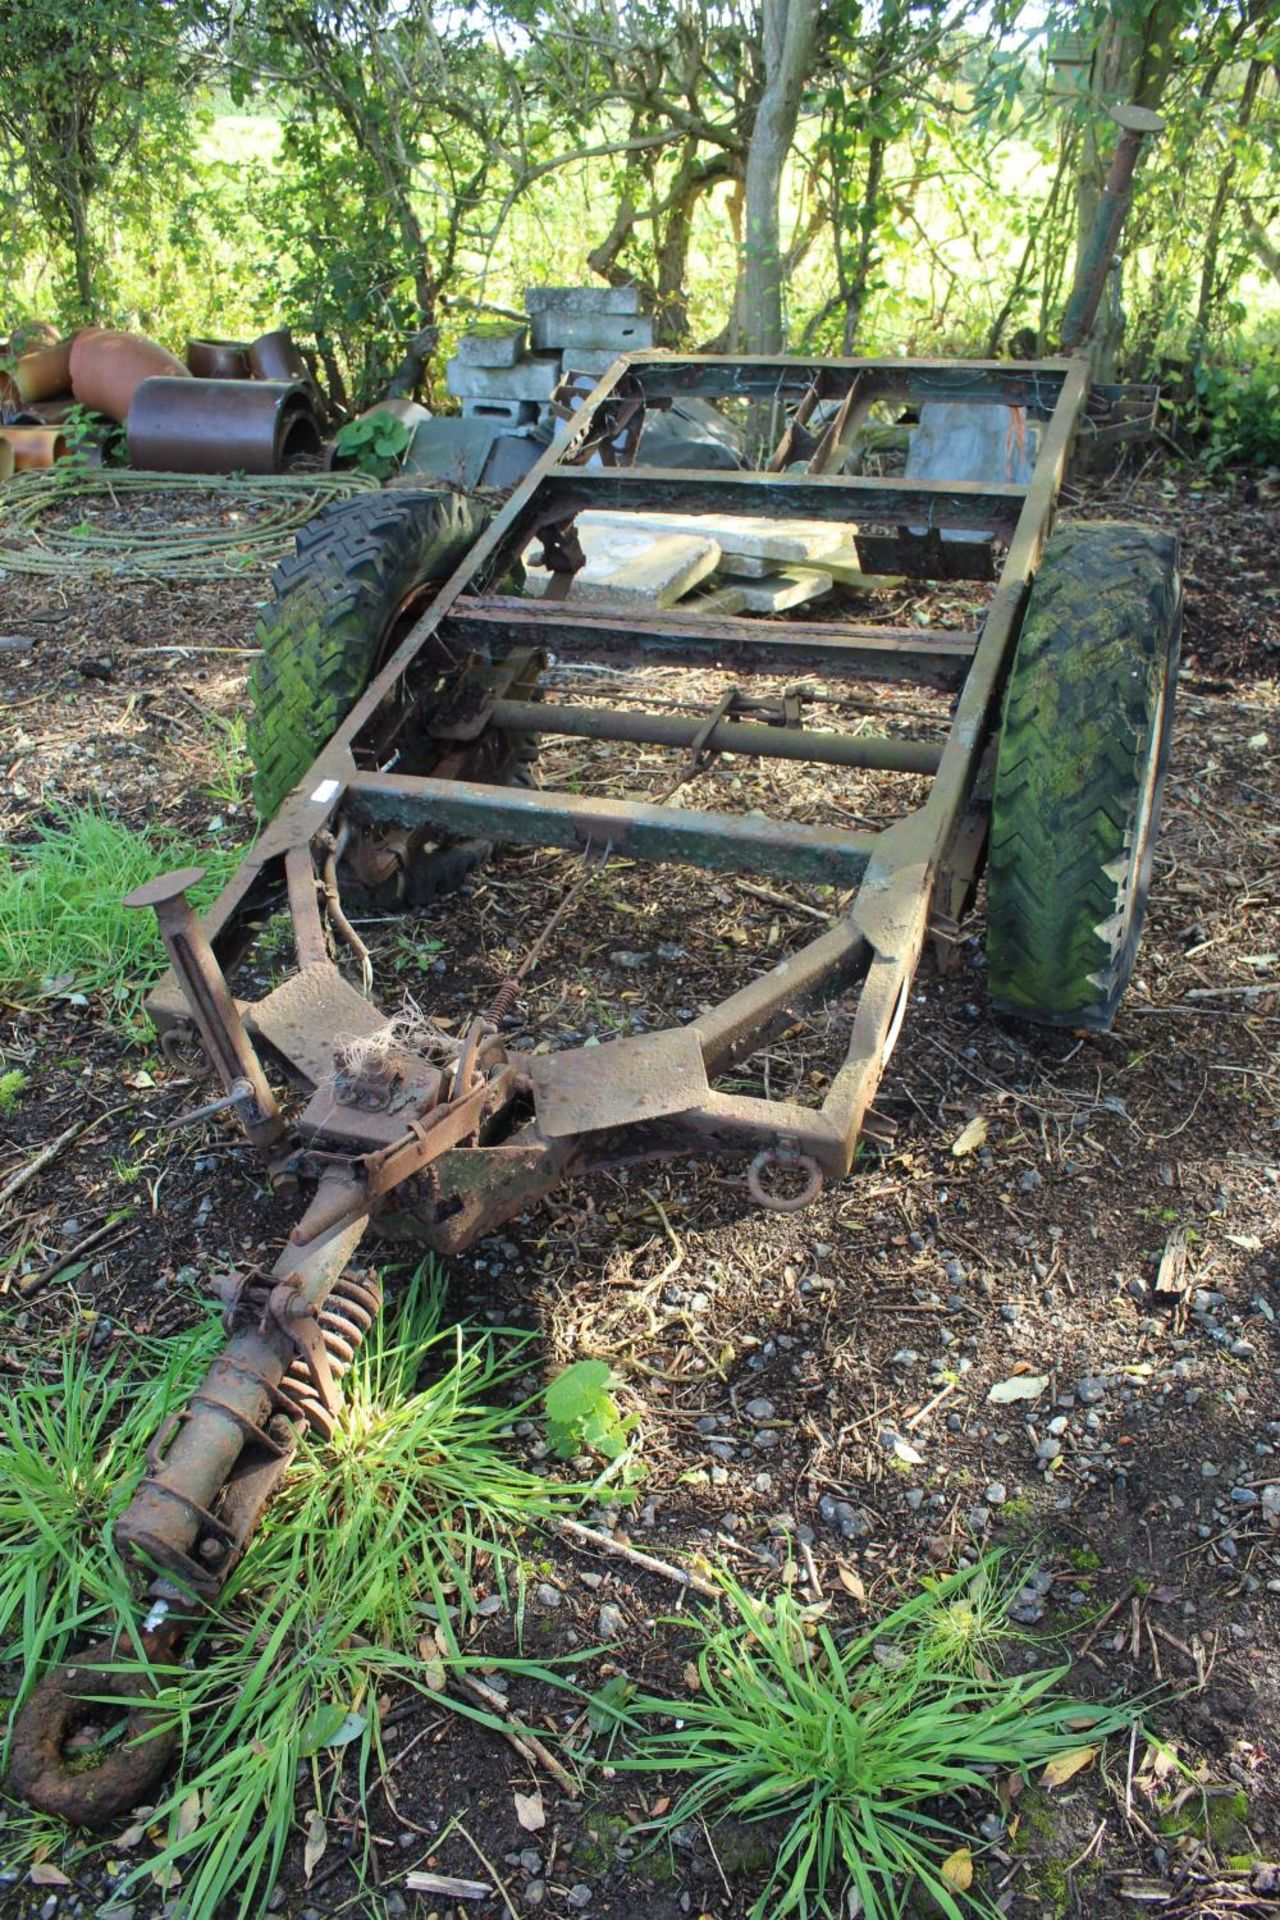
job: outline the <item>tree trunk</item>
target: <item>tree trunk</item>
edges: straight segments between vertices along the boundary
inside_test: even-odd
[[[1193,338],[1198,343],[1203,343],[1218,292],[1217,269],[1225,215],[1238,165],[1238,148],[1232,143],[1220,174],[1206,228]],[[1265,68],[1261,60],[1255,59],[1250,62],[1242,90],[1236,125],[1242,134],[1247,129]]]
[[[765,80],[755,115],[746,161],[744,237],[739,274],[741,333],[746,352],[754,354],[780,353],[785,343],[780,227],[782,174],[795,134],[803,88],[811,71],[817,43],[818,0],[762,0],[762,55]]]

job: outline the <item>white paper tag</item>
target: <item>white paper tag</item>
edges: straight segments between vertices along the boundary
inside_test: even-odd
[[[322,781],[310,795],[311,803],[326,804],[332,800],[339,791],[340,783],[336,780],[331,778]]]

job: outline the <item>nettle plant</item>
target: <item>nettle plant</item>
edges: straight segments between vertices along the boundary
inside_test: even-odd
[[[619,1384],[605,1361],[582,1360],[571,1364],[550,1382],[545,1393],[548,1442],[558,1458],[567,1459],[589,1451],[611,1462],[622,1457],[638,1424],[638,1415],[623,1416],[612,1393]]]
[[[341,462],[384,480],[398,469],[412,436],[410,428],[392,413],[376,412],[350,422],[339,430],[335,439],[335,451]]]

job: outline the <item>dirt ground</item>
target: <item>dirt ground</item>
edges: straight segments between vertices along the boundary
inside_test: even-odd
[[[646,1476],[632,1511],[601,1516],[652,1555],[715,1554],[747,1584],[767,1584],[791,1555],[843,1625],[885,1608],[914,1579],[1000,1543],[1027,1569],[1017,1618],[1074,1656],[1076,1687],[1152,1697],[1150,1721],[1215,1791],[1171,1816],[1136,1745],[983,1830],[984,1884],[1013,1916],[1260,1913],[1275,1906],[1265,1865],[1280,1856],[1280,1465],[1277,1067],[1280,1003],[1276,766],[1280,745],[1280,510],[1152,462],[1089,499],[1089,514],[1147,521],[1182,533],[1188,616],[1174,753],[1144,951],[1112,1034],[1085,1038],[994,1021],[984,999],[981,899],[951,972],[924,966],[878,1107],[898,1131],[804,1214],[762,1214],[748,1199],[741,1164],[679,1160],[598,1170],[449,1266],[457,1315],[537,1328],[549,1368],[586,1353],[610,1359],[641,1422]],[[262,1195],[252,1157],[221,1123],[164,1136],[157,1126],[196,1100],[190,1079],[112,1028],[94,1000],[61,993],[32,1008],[0,1007],[0,1053],[30,1077],[0,1159],[0,1180],[79,1116],[96,1122],[21,1194],[0,1301],[0,1362],[11,1375],[48,1364],[64,1340],[92,1338],[103,1351],[189,1324],[209,1268],[278,1247],[293,1219]],[[1,653],[0,831],[19,844],[54,803],[96,801],[138,827],[170,826],[200,846],[244,839],[253,813],[228,782],[208,715],[241,711],[258,586],[69,588],[12,578],[4,582],[4,631],[35,639],[30,653]],[[577,1804],[541,1774],[548,1826],[522,1832],[512,1796],[533,1784],[527,1766],[491,1736],[413,1699],[395,1709],[392,1779],[349,1819],[373,1828],[380,1892],[362,1895],[336,1847],[304,1887],[301,1843],[262,1910],[293,1917],[434,1910],[402,1886],[408,1868],[502,1879],[502,1898],[468,1905],[470,1915],[745,1916],[763,1883],[775,1837],[765,1829],[682,1831],[674,1847],[646,1854],[628,1830],[656,1810],[653,1786],[599,1769]],[[657,887],[620,861],[594,883],[525,995],[523,1044],[563,1045],[685,1018],[816,933],[833,908],[830,891],[673,872]],[[512,848],[420,922],[369,927],[384,1006],[409,993],[445,1020],[464,1018],[539,929],[575,870],[570,856]],[[530,1544],[533,1645],[548,1652],[609,1642],[595,1665],[679,1691],[686,1654],[670,1583],[557,1539]],[[720,761],[684,799],[834,823],[889,819],[913,798],[913,783],[881,776],[802,777]],[[740,1088],[815,1100],[842,1053],[851,1009],[836,1003],[740,1069]],[[672,776],[671,755],[570,741],[543,754],[546,784],[657,795]],[[0,1914],[93,1914],[107,1896],[113,1852],[67,1849],[68,1889],[32,1888],[9,1864],[0,1823]],[[832,715],[921,731],[946,721],[941,697],[883,687]],[[875,612],[890,623],[962,624],[973,608],[956,587],[928,602],[904,593]],[[125,1203],[134,1216],[24,1304],[13,1283],[76,1249]],[[675,673],[592,683],[598,697],[677,699]],[[1022,1370],[1051,1376],[1037,1402],[990,1403],[988,1390]],[[564,1702],[521,1696],[520,1709],[564,1733]],[[481,1644],[505,1651],[511,1622],[496,1614]],[[986,1141],[957,1154],[961,1132],[980,1115]],[[703,709],[725,681],[706,674],[695,689]]]

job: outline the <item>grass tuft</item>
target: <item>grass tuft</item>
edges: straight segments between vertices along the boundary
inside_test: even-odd
[[[963,1907],[994,1912],[980,1892],[966,1892],[943,1863],[973,1842],[981,1801],[995,1807],[998,1778],[1040,1769],[1051,1759],[1130,1725],[1132,1708],[1082,1705],[1058,1692],[1068,1667],[1013,1674],[991,1670],[1016,1582],[999,1582],[995,1555],[976,1567],[933,1584],[871,1628],[843,1642],[785,1592],[766,1605],[726,1577],[727,1621],[709,1615],[698,1624],[697,1693],[679,1701],[637,1695],[627,1714],[639,1744],[617,1767],[688,1780],[660,1825],[665,1833],[696,1818],[777,1821],[782,1831],[768,1885],[752,1912],[756,1920],[853,1912],[878,1920],[900,1915],[913,1890],[923,1889],[950,1920],[960,1920]]]
[[[65,1655],[74,1633],[91,1637],[108,1630],[126,1600],[129,1582],[110,1544],[110,1524],[128,1500],[142,1470],[145,1449],[166,1413],[187,1395],[206,1366],[219,1337],[209,1324],[167,1348],[148,1340],[136,1344],[130,1368],[106,1373],[92,1358],[87,1341],[63,1347],[59,1369],[50,1379],[30,1376],[0,1397],[0,1662],[19,1663],[16,1696],[23,1699],[43,1670]]]
[[[177,1731],[181,1758],[177,1773],[137,1832],[138,1862],[117,1885],[126,1900],[157,1885],[179,1900],[183,1920],[258,1916],[296,1830],[360,1864],[369,1839],[355,1810],[382,1773],[381,1715],[390,1687],[411,1688],[488,1725],[493,1717],[444,1693],[450,1673],[482,1662],[465,1648],[485,1588],[519,1588],[521,1530],[558,1510],[580,1505],[587,1490],[544,1479],[510,1460],[509,1430],[534,1404],[506,1405],[529,1336],[439,1328],[440,1288],[429,1272],[418,1272],[391,1322],[379,1317],[343,1386],[346,1410],[331,1445],[305,1443],[219,1602],[172,1666],[148,1662],[122,1641],[117,1663],[157,1715],[157,1732]],[[193,1385],[217,1338],[205,1331],[176,1345],[161,1379],[97,1374],[83,1354],[69,1356],[56,1383],[23,1382],[0,1410],[0,1622],[8,1656],[24,1659],[23,1684],[67,1647],[72,1632],[100,1638],[109,1609],[130,1611],[125,1580],[106,1538],[109,1521],[133,1488],[162,1411]],[[492,1662],[534,1679],[556,1678],[531,1662]],[[47,1855],[48,1823],[21,1829]]]
[[[48,991],[55,981],[67,989],[103,994],[112,1010],[127,1023],[136,1017],[141,996],[166,963],[153,914],[123,908],[124,894],[163,872],[194,863],[205,866],[205,877],[192,896],[198,906],[213,898],[242,855],[223,848],[192,849],[167,835],[138,833],[93,807],[59,812],[29,845],[0,849],[0,991],[26,997]]]

